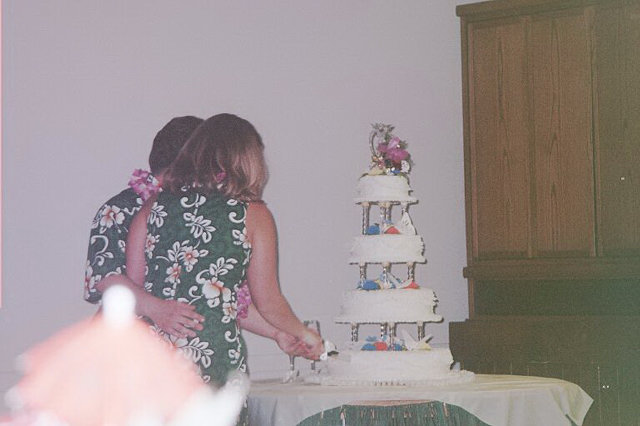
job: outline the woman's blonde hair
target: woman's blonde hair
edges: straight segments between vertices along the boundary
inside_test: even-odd
[[[260,201],[268,176],[264,153],[264,146],[260,136],[252,124],[246,120],[234,115],[225,113],[212,116],[206,120],[195,130],[174,161],[163,175],[163,187],[176,194],[185,186],[195,186],[203,188],[207,192],[218,191],[231,198],[246,201]]]

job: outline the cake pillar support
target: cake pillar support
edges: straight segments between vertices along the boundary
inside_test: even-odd
[[[383,225],[386,223],[390,222],[391,218],[391,204],[386,202],[380,204],[380,211],[381,221]]]
[[[366,202],[361,203],[363,211],[362,218],[362,234],[366,236],[369,225],[369,222],[370,204]]]
[[[393,349],[393,345],[395,344],[396,332],[396,324],[392,322],[390,322],[389,324],[388,322],[388,327],[389,345],[390,349]]]
[[[351,326],[351,341],[353,342],[357,342],[358,340],[358,338],[359,324],[355,323],[352,323]]]
[[[380,326],[380,336],[381,340],[388,334],[387,330],[388,328],[388,324],[386,323],[381,323]]]
[[[423,339],[425,336],[424,326],[424,322],[417,322],[417,324],[418,340],[419,340]]]
[[[363,285],[366,280],[366,264],[361,264],[359,265],[360,275],[360,282],[361,286]]]
[[[412,262],[407,264],[408,268],[408,280],[411,282],[415,281],[415,263]]]
[[[391,288],[391,284],[389,279],[389,275],[390,263],[383,263],[382,266],[383,266],[382,277],[382,288],[388,289]]]

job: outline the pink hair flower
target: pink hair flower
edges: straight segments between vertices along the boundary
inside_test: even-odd
[[[215,179],[216,183],[220,184],[221,183],[226,179],[226,172],[224,171],[220,171],[215,175]]]

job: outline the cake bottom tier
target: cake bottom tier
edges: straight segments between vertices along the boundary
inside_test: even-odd
[[[403,351],[341,351],[338,357],[330,357],[327,361],[328,374],[320,378],[320,383],[324,385],[343,385],[347,386],[370,385],[433,385],[465,382],[472,380],[474,376],[472,372],[451,370],[453,358],[449,349],[443,348],[437,348],[429,350]]]
[[[406,289],[360,290],[350,290],[344,293],[340,313],[334,320],[338,323],[405,323],[428,322],[438,322],[442,320],[441,316],[434,313],[437,300],[433,290],[425,288],[404,288]]]

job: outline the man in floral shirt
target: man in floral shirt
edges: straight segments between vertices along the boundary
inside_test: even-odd
[[[135,171],[129,183],[129,188],[125,189],[105,202],[96,214],[92,222],[85,274],[84,299],[90,303],[96,304],[101,301],[102,295],[95,286],[99,281],[113,274],[125,274],[126,262],[125,249],[129,226],[134,216],[147,198],[157,191],[159,184],[154,176],[161,176],[162,171],[172,162],[193,131],[202,123],[202,119],[191,116],[175,117],[159,131],[154,139],[149,158],[150,173],[139,170]]]

